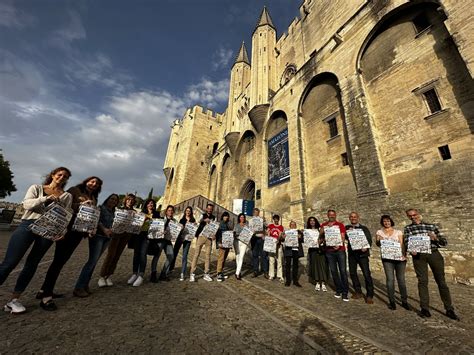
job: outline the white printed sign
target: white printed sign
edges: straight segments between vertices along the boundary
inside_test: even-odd
[[[127,232],[130,228],[131,222],[132,224],[133,215],[134,211],[130,210],[118,209],[115,210],[113,225],[112,226],[112,232],[115,234],[122,234]]]
[[[331,247],[337,247],[342,245],[341,233],[339,228],[340,227],[336,225],[334,226],[326,226],[324,227],[324,231],[326,246]]]
[[[179,223],[172,220],[170,220],[168,224],[169,233],[171,236],[171,242],[174,243],[175,243],[177,239],[183,228],[183,225]]]
[[[431,240],[428,234],[426,233],[420,233],[422,234],[418,234],[410,236],[409,235],[407,249],[410,253],[414,252],[419,253],[431,254]]]
[[[249,222],[249,227],[254,233],[257,232],[261,232],[264,230],[263,219],[260,217],[253,217]]]
[[[150,225],[148,232],[148,239],[163,239],[164,237],[164,227],[165,223],[164,219],[153,219]]]
[[[278,240],[277,239],[272,237],[266,236],[264,239],[264,244],[263,249],[265,252],[272,253],[276,253],[277,249],[277,244]]]
[[[215,221],[211,221],[210,223],[206,224],[200,235],[205,237],[208,238],[214,238],[219,228],[219,223]]]
[[[319,248],[319,230],[315,229],[305,229],[303,233],[304,233],[304,243],[306,247],[311,248]]]
[[[238,240],[246,244],[249,244],[251,239],[253,235],[253,231],[248,227],[247,226],[243,228],[238,237]]]
[[[194,238],[198,228],[198,224],[189,222],[187,223],[186,224],[184,230],[185,240],[188,241],[193,241]]]
[[[72,217],[72,212],[66,209],[57,203],[52,203],[47,209],[44,214],[39,217],[35,222],[28,227],[33,233],[38,235],[47,239],[54,240],[60,238],[66,234],[67,228]]]
[[[222,241],[221,239],[222,248],[231,248],[233,247],[234,237],[234,232],[232,231],[224,231],[222,234]]]
[[[381,245],[381,255],[382,259],[395,260],[401,260],[405,259],[403,257],[401,244],[397,241],[391,240],[382,240],[380,241]]]
[[[295,229],[285,230],[285,242],[284,242],[286,247],[297,248],[298,246],[298,230]]]
[[[130,224],[128,229],[127,232],[133,234],[139,234],[144,223],[146,218],[145,214],[141,212],[134,212],[132,216],[131,224]]]
[[[354,250],[369,249],[370,247],[366,236],[363,230],[361,229],[350,229],[346,230],[346,231],[352,250]]]
[[[100,208],[95,206],[91,206],[83,204],[79,206],[79,210],[76,216],[72,229],[74,231],[95,234],[97,230],[98,225],[100,216]]]

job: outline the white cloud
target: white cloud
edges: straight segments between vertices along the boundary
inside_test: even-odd
[[[233,50],[220,46],[214,54],[213,53],[212,60],[212,66],[214,70],[221,69],[227,69],[229,65],[231,59],[232,59],[234,52]]]
[[[213,81],[203,77],[199,83],[190,85],[185,95],[186,100],[194,104],[200,104],[212,108],[219,107],[227,101],[228,97],[229,83],[229,79],[225,79],[217,81]]]
[[[67,51],[71,50],[71,45],[73,41],[86,39],[87,35],[80,16],[76,11],[70,10],[67,15],[64,27],[57,30],[51,35],[50,42],[54,45],[58,47]]]
[[[13,5],[12,1],[3,0],[0,4],[0,26],[7,27],[5,28],[21,29],[25,27],[33,25],[35,22],[35,18],[32,16],[20,11]]]

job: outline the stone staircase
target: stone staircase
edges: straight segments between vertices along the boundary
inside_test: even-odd
[[[194,212],[194,216],[198,221],[206,209],[207,204],[210,203],[214,205],[214,210],[213,214],[216,216],[219,221],[223,212],[228,212],[230,216],[230,220],[233,227],[237,222],[237,216],[236,214],[213,201],[201,195],[198,195],[191,198],[181,202],[175,205],[175,214],[176,218],[180,218],[184,213],[185,209],[189,206],[193,207]]]

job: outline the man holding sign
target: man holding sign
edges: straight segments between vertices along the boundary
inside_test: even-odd
[[[346,231],[345,226],[340,222],[336,220],[336,214],[335,210],[331,209],[327,212],[328,221],[324,222],[321,226],[320,232],[321,236],[325,238],[327,248],[326,249],[326,255],[333,280],[336,286],[336,291],[335,298],[341,298],[347,302],[349,301],[348,294],[348,281],[346,267],[346,255],[344,243]]]
[[[367,294],[366,299],[366,304],[373,304],[374,288],[369,265],[370,247],[372,244],[372,238],[369,230],[366,226],[359,224],[359,216],[357,212],[350,212],[349,219],[351,224],[345,226],[347,235],[348,245],[349,272],[355,292],[352,298],[357,299],[363,297],[361,286],[357,273],[357,266],[359,265],[362,271],[364,277]]]
[[[446,311],[446,316],[455,320],[460,320],[454,311],[451,298],[450,291],[445,279],[444,260],[438,249],[447,245],[447,241],[445,237],[441,235],[437,226],[433,224],[423,222],[422,217],[416,209],[409,209],[406,211],[407,217],[413,222],[409,225],[405,226],[404,235],[408,245],[409,238],[425,234],[429,236],[431,245],[431,253],[423,253],[411,252],[413,259],[413,264],[418,280],[418,287],[421,309],[419,313],[421,317],[430,317],[429,306],[428,275],[428,265],[430,266],[439,290],[440,295]]]
[[[190,278],[189,282],[195,282],[195,275],[194,273],[197,267],[197,263],[202,249],[205,245],[206,250],[205,259],[205,271],[203,279],[207,281],[213,281],[212,277],[209,275],[211,254],[212,240],[215,239],[215,234],[210,236],[203,235],[203,232],[206,226],[215,221],[216,217],[212,214],[215,206],[209,203],[206,207],[206,211],[203,215],[200,221],[198,229],[196,235],[198,238],[196,242],[196,247],[192,262]]]
[[[253,213],[253,217],[249,223],[249,227],[253,230],[254,234],[251,240],[252,254],[253,277],[258,277],[260,270],[263,271],[265,278],[269,279],[268,270],[268,255],[263,249],[265,235],[265,231],[266,227],[264,219],[260,217],[260,211],[258,208],[254,208]]]

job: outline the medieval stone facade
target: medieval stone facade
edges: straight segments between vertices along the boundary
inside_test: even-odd
[[[264,9],[253,32],[250,60],[244,43],[231,70],[228,107],[222,115],[194,106],[172,128],[164,170],[167,178],[164,203],[176,204],[200,193],[231,210],[234,198],[255,199],[255,204],[267,213],[281,213],[284,222],[294,218],[301,228],[304,220],[311,214],[322,220],[328,208],[335,208],[344,222],[351,210],[359,211],[363,222],[376,231],[381,213],[391,214],[400,229],[407,221],[404,211],[410,207],[418,208],[427,220],[440,224],[450,243],[447,252],[447,272],[456,277],[467,279],[474,276],[472,185],[474,112],[474,11],[469,1],[333,0],[305,0],[300,8],[300,16],[292,22],[286,33],[279,37],[268,10]],[[269,141],[286,128],[288,133],[289,177],[278,184],[269,184]]]

